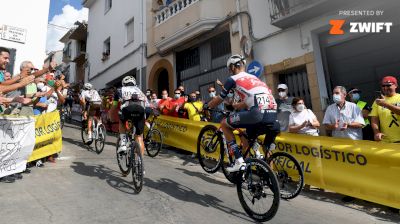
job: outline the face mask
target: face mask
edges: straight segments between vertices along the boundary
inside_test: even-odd
[[[333,101],[336,103],[340,103],[341,102],[341,98],[340,94],[334,94],[333,97]]]
[[[167,95],[162,95],[162,99],[167,99]]]
[[[212,98],[216,96],[216,93],[214,92],[210,92],[209,94],[210,98]]]
[[[156,102],[156,99],[153,99],[150,101],[155,102]]]
[[[352,94],[352,99],[353,101],[357,101],[361,98],[360,97],[359,93],[356,93]]]
[[[232,98],[233,97],[233,93],[229,93],[228,92],[227,97]]]
[[[176,99],[180,98],[180,94],[175,94],[174,97]]]
[[[42,90],[44,87],[45,86],[44,83],[37,83],[37,88],[40,90]]]
[[[302,111],[305,109],[305,105],[303,104],[298,104],[300,105],[296,105],[296,110],[301,112]]]
[[[285,91],[281,91],[283,92],[279,92],[279,96],[282,98],[286,97],[287,95]]]
[[[55,81],[53,80],[48,80],[48,85],[52,87],[54,87]]]
[[[190,97],[189,100],[190,102],[194,102],[198,99],[195,97]]]

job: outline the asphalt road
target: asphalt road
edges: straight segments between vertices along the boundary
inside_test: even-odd
[[[63,150],[56,162],[52,163],[47,162],[44,167],[32,167],[30,174],[23,174],[23,178],[12,183],[0,182],[0,223],[145,223],[197,223],[201,224],[218,223],[253,223],[242,208],[237,197],[236,188],[225,179],[222,173],[206,174],[190,155],[174,150],[163,149],[162,153],[155,158],[144,157],[146,171],[144,187],[140,194],[135,194],[132,188],[131,176],[123,177],[119,171],[115,155],[115,137],[109,136],[107,140],[107,144],[102,154],[98,155],[91,149],[82,144],[79,127],[71,124],[66,124],[63,134]],[[386,207],[371,203],[358,200],[346,204],[341,200],[343,196],[332,192],[324,192],[313,188],[309,190],[304,190],[301,195],[291,201],[281,201],[278,213],[269,223],[385,223],[400,223],[400,216]]]

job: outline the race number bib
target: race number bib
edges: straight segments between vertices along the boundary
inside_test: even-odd
[[[270,101],[269,95],[264,93],[260,94],[256,94],[255,96],[255,99],[259,109],[269,109]]]

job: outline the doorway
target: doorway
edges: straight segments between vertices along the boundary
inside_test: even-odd
[[[158,76],[157,89],[157,95],[160,99],[161,98],[161,94],[163,90],[167,90],[169,93],[169,82],[168,71],[166,69],[162,69],[159,74]]]

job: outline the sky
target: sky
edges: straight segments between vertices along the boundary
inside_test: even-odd
[[[88,20],[88,8],[83,8],[81,4],[82,0],[50,0],[50,8],[49,12],[48,23],[56,25],[57,26],[49,25],[48,28],[47,35],[46,52],[49,52],[58,50],[62,50],[64,46],[59,40],[68,30],[67,28],[71,28],[76,21]],[[66,28],[61,28],[65,26]]]

